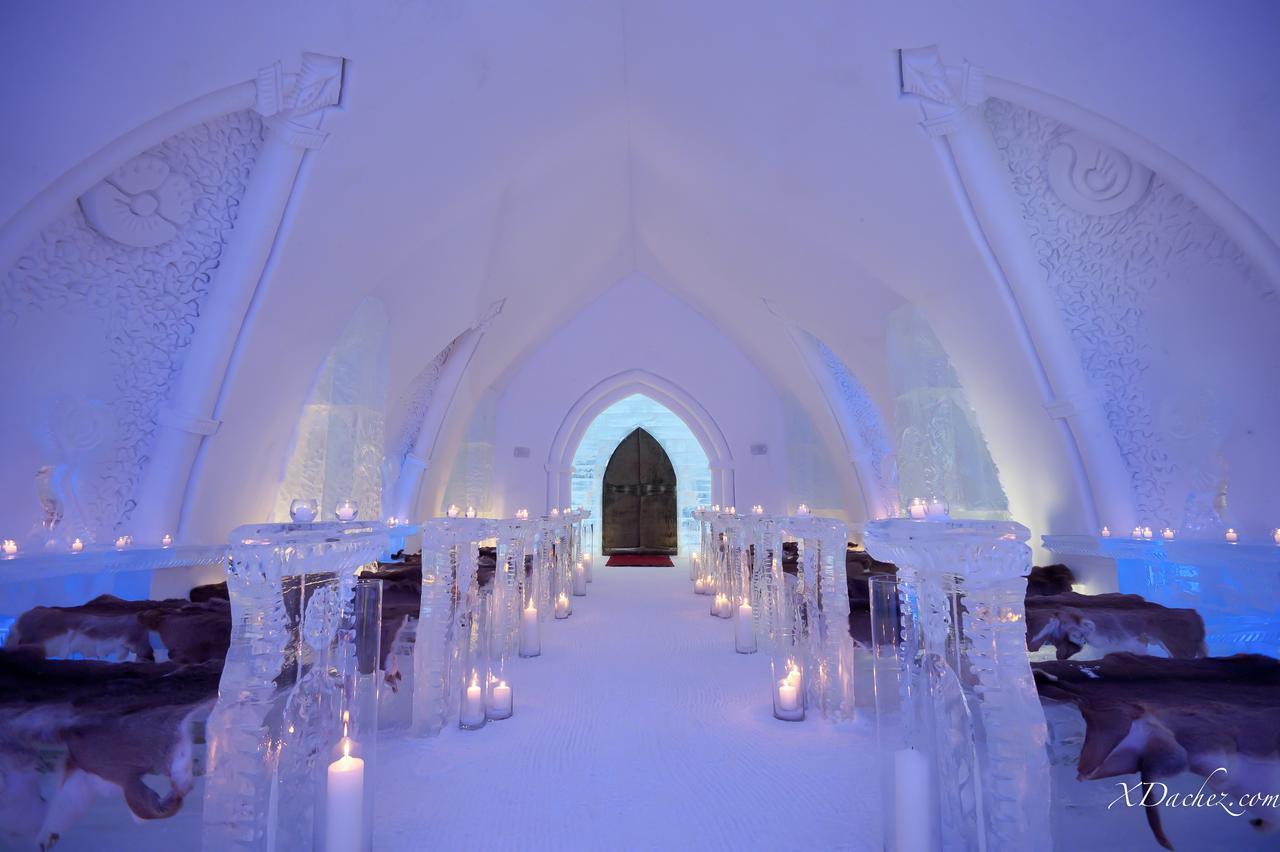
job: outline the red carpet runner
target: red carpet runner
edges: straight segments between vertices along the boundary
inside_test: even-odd
[[[641,555],[615,554],[609,556],[606,566],[613,567],[674,567],[670,557],[665,555]]]

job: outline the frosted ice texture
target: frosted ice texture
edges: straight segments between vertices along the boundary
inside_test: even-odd
[[[601,518],[601,499],[604,471],[615,449],[635,428],[643,428],[658,441],[671,460],[677,479],[678,546],[681,554],[692,554],[700,547],[698,523],[690,513],[697,505],[711,505],[711,475],[708,458],[700,443],[683,420],[660,403],[642,394],[633,394],[613,404],[599,414],[586,430],[573,458],[572,504],[589,510],[592,517]],[[594,553],[600,552],[600,530],[597,524],[592,542],[584,543]]]
[[[913,306],[905,305],[890,313],[887,331],[889,369],[894,402],[893,422],[897,439],[899,492],[904,509],[911,498],[945,497],[954,515],[1001,519],[1008,518],[1008,501],[974,411],[945,351],[922,315]]]
[[[297,497],[318,499],[322,521],[332,519],[335,505],[348,496],[359,501],[359,519],[381,519],[382,467],[389,353],[388,322],[385,310],[377,300],[363,301],[325,361],[300,418],[293,450],[274,505],[273,518],[287,520],[290,501]]]

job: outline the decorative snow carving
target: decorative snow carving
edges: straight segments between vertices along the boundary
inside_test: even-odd
[[[86,525],[101,538],[130,516],[135,492],[155,436],[157,414],[180,367],[230,234],[262,139],[262,121],[251,111],[241,111],[202,124],[171,137],[142,155],[105,181],[113,191],[130,198],[150,193],[155,196],[155,213],[173,233],[158,244],[137,241],[149,228],[112,233],[113,225],[90,219],[99,202],[71,206],[43,230],[0,279],[0,338],[11,347],[55,346],[66,357],[102,363],[112,380],[93,394],[111,409],[115,422],[106,443],[76,470]],[[55,315],[90,319],[102,329],[101,339],[38,341],[23,333],[25,320]],[[79,415],[54,416],[60,431]],[[185,202],[179,196],[178,181],[188,186]],[[57,390],[58,374],[49,374],[50,390]],[[70,431],[84,437],[82,423]]]
[[[897,502],[897,472],[891,443],[878,408],[866,390],[838,356],[816,337],[808,334],[841,397],[838,401],[848,419],[857,428],[859,444],[867,453],[879,493],[887,500]]]
[[[1118,213],[1130,207],[1145,194],[1153,172],[1116,149],[1105,146],[1079,131],[1071,131],[1061,136],[1058,145],[1049,154],[1047,161],[1047,176],[1050,185],[1060,199],[1080,212],[1100,216]]]
[[[174,238],[178,232],[178,227],[190,220],[193,210],[193,191],[190,181],[180,175],[173,174],[163,159],[147,154],[135,158],[109,177],[95,185],[79,199],[80,206],[89,224],[101,234],[125,245],[142,248],[158,246]]]
[[[1253,287],[1261,299],[1274,300],[1274,294],[1237,245],[1186,196],[1134,163],[1122,188],[1120,163],[1113,159],[1084,188],[1098,197],[1113,192],[1115,206],[1138,183],[1137,197],[1107,213],[1078,205],[1055,183],[1053,159],[1064,145],[1073,150],[1075,168],[1102,161],[1091,158],[1088,138],[1050,118],[1000,99],[989,99],[984,113],[1006,166],[1030,238],[1092,386],[1103,396],[1107,417],[1129,472],[1140,516],[1154,523],[1178,523],[1174,507],[1183,502],[1183,493],[1170,493],[1187,453],[1173,453],[1173,442],[1190,440],[1205,401],[1177,400],[1158,409],[1146,378],[1158,349],[1152,338],[1161,332],[1149,322],[1149,308],[1161,293],[1201,285],[1189,276],[1212,270],[1215,277]],[[1190,463],[1210,469],[1190,476],[1201,480],[1203,510],[1189,511],[1204,522],[1219,481],[1210,454],[1215,441],[1202,441],[1211,448]]]
[[[966,62],[959,66],[945,66],[936,45],[925,47],[899,50],[902,91],[907,94],[914,94],[943,105],[957,108],[981,103],[985,98],[985,89],[982,71]]]
[[[317,129],[325,107],[336,105],[341,99],[343,58],[314,53],[304,53],[299,73],[285,75],[279,62],[260,70],[256,82],[257,89],[255,110],[265,118],[268,126],[290,144],[310,148],[318,148],[329,135]]]

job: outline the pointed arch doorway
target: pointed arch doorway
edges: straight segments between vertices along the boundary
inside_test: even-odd
[[[660,443],[644,428],[637,427],[619,443],[606,466],[602,486],[602,549],[604,554],[635,554],[672,555],[678,552],[677,479],[674,466]]]

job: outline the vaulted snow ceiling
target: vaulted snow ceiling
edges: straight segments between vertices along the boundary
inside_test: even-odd
[[[359,305],[372,298],[385,312],[390,366],[381,497],[387,510],[432,514],[447,494],[481,495],[492,512],[568,501],[569,420],[638,390],[714,424],[712,467],[725,502],[805,501],[859,519],[934,487],[977,515],[1008,513],[1040,533],[1083,531],[1100,523],[1196,526],[1214,512],[1255,533],[1280,522],[1270,483],[1277,478],[1280,171],[1269,165],[1280,130],[1274,47],[1280,12],[1270,3],[909,4],[689,2],[155,3],[7,5],[0,13],[7,132],[0,140],[0,321],[4,322],[0,535],[38,522],[37,488],[60,493],[94,535],[175,530],[204,541],[271,513],[317,375]]]

